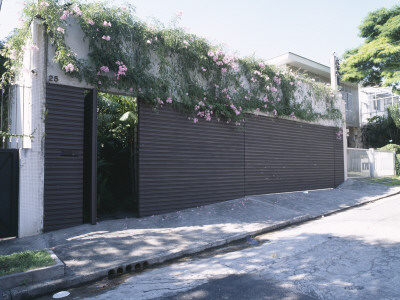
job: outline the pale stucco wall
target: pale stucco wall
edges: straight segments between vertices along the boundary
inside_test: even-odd
[[[46,43],[44,35],[43,27],[40,21],[36,21],[31,24],[32,40],[28,42],[38,46],[40,50],[32,50],[28,48],[23,63],[23,71],[16,84],[31,88],[30,101],[20,95],[17,100],[21,103],[25,102],[29,108],[23,117],[25,131],[24,133],[28,135],[33,135],[32,139],[28,138],[24,138],[24,146],[20,150],[20,171],[19,210],[19,220],[18,233],[19,237],[24,237],[34,235],[40,233],[43,227],[43,198],[44,176],[44,123],[45,99],[46,59],[45,51]]]

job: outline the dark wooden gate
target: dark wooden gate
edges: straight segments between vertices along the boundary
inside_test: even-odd
[[[335,187],[343,181],[343,141],[336,138],[336,128],[311,124],[289,120],[260,116],[249,115],[245,127],[245,181],[246,195],[263,194],[329,188]]]
[[[157,214],[243,197],[244,193],[244,131],[234,126],[218,121],[194,123],[188,120],[186,116],[172,109],[163,109],[155,113],[151,107],[139,101],[139,213],[140,217]]]
[[[244,126],[240,127],[231,126],[223,122],[199,120],[197,124],[187,120],[186,116],[170,108],[161,108],[156,112],[143,102],[139,102],[139,215],[145,216],[173,211],[241,197],[249,195],[296,191],[337,187],[344,179],[343,141],[336,138],[337,128],[317,125],[271,117],[248,115]]]
[[[47,114],[45,126],[45,172],[44,195],[44,231],[48,231],[75,226],[83,223],[86,214],[85,221],[95,222],[96,216],[90,206],[95,198],[96,182],[95,178],[96,174],[96,142],[95,123],[96,105],[93,101],[97,94],[89,94],[85,102],[85,93],[84,89],[67,86],[48,84],[46,90],[46,102]]]
[[[17,149],[0,149],[0,221],[0,238],[17,236],[18,232],[18,206],[19,174],[19,157]]]

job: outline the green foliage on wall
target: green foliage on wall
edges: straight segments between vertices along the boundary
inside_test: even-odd
[[[117,209],[125,211],[133,211],[135,204],[136,187],[135,180],[136,173],[135,156],[136,132],[135,128],[137,124],[137,103],[135,98],[102,93],[99,93],[98,100],[97,134],[98,150],[97,154],[98,168],[97,174],[98,188],[98,209],[100,214],[107,212],[113,212]]]
[[[309,121],[326,120],[334,120],[337,126],[341,125],[342,117],[337,105],[337,95],[329,87],[321,83],[313,82],[304,75],[276,69],[253,57],[239,58],[226,53],[222,47],[212,45],[205,39],[187,33],[176,25],[168,28],[161,25],[149,25],[137,19],[132,7],[110,7],[105,4],[86,4],[72,1],[65,5],[56,0],[28,2],[24,11],[24,23],[8,41],[3,55],[10,59],[2,82],[14,80],[18,70],[21,66],[24,51],[37,51],[37,45],[25,43],[30,39],[29,25],[34,18],[41,18],[46,28],[49,39],[55,50],[55,60],[67,75],[83,80],[105,92],[113,87],[134,97],[138,97],[157,108],[164,106],[172,106],[186,114],[195,124],[200,119],[210,120],[215,119],[240,125],[244,120],[244,112],[266,113],[272,116],[285,116]],[[82,30],[90,50],[89,59],[83,59],[65,43],[65,36],[68,32],[68,24],[77,22]]]

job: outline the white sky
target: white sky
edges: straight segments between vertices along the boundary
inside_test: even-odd
[[[369,12],[382,7],[390,8],[400,2],[393,0],[282,0],[168,0],[136,0],[134,1],[107,1],[114,4],[130,3],[136,7],[136,13],[140,19],[148,21],[155,17],[166,25],[179,10],[184,12],[180,25],[191,32],[205,37],[217,44],[226,43],[232,51],[236,51],[242,56],[254,54],[260,58],[268,59],[290,51],[315,61],[328,65],[330,54],[334,51],[340,55],[347,49],[355,48],[363,42],[358,36],[358,27]],[[4,0],[0,14],[0,39],[3,40],[18,25],[19,11],[22,7],[22,0]]]

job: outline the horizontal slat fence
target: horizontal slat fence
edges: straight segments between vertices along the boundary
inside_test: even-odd
[[[190,121],[183,115],[171,109],[163,109],[155,112],[147,105],[140,103],[139,108],[139,215],[144,216],[163,213],[177,210],[237,198],[244,196],[244,183],[243,179],[244,165],[244,131],[224,123],[212,122],[200,122],[196,124]]]
[[[84,140],[84,89],[58,85],[47,84],[46,93],[46,100],[47,116],[45,126],[46,137],[45,140],[45,164],[44,205],[44,231],[48,231],[75,226],[83,223],[83,179],[84,175],[83,162]]]
[[[140,100],[139,105],[139,215],[144,216],[163,213],[238,198],[249,195],[326,188],[335,187],[343,181],[344,174],[343,163],[343,140],[337,140],[335,128],[276,118],[249,115],[244,126],[238,127],[214,120],[210,122],[202,120],[195,124],[182,114],[169,108],[161,108],[157,112]]]

